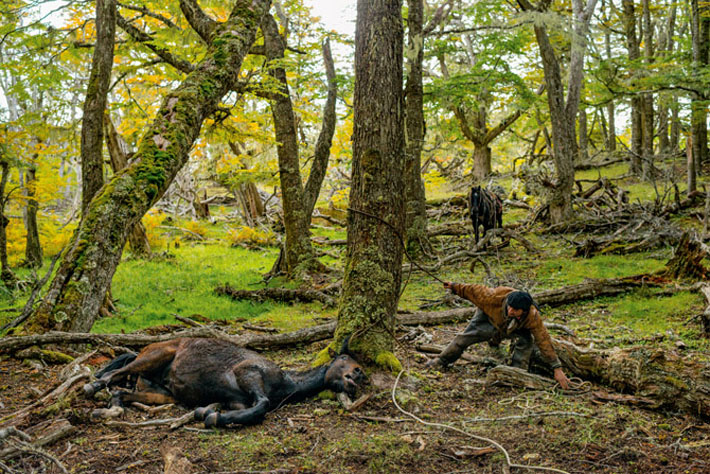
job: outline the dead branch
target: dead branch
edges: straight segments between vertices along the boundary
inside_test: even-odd
[[[30,414],[30,412],[39,406],[46,405],[48,401],[57,399],[75,387],[78,383],[88,379],[90,377],[84,373],[83,374],[79,374],[65,381],[48,394],[26,407],[2,418],[0,422],[4,422],[8,426],[16,425],[22,420]]]
[[[0,458],[5,459],[11,459],[20,455],[26,452],[33,452],[25,450],[28,447],[38,449],[45,446],[49,446],[64,438],[74,434],[78,429],[67,420],[62,418],[52,423],[49,429],[49,433],[38,438],[33,442],[19,446],[10,447],[0,451]],[[22,439],[28,443],[31,438],[26,433]]]
[[[520,368],[502,365],[498,365],[487,372],[486,384],[491,385],[496,384],[520,387],[536,390],[548,390],[553,388],[557,384],[554,380],[531,373],[526,370]]]

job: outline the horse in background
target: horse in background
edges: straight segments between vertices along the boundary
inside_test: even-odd
[[[483,226],[483,232],[481,237],[485,236],[487,230],[495,228],[502,228],[502,214],[503,212],[501,199],[495,194],[478,185],[471,188],[469,199],[469,206],[470,214],[474,230],[476,245],[479,240],[479,226]]]

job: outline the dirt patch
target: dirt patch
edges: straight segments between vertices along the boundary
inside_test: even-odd
[[[160,446],[176,447],[189,459],[195,472],[275,472],[322,473],[399,472],[406,473],[501,472],[503,457],[499,451],[490,452],[487,444],[460,434],[418,423],[395,409],[389,388],[371,388],[375,395],[355,413],[346,413],[334,399],[322,396],[299,404],[284,406],[268,415],[263,425],[204,431],[198,422],[173,431],[166,427],[112,427],[90,420],[88,414],[104,403],[80,397],[48,417],[38,410],[17,427],[25,431],[51,417],[64,417],[78,428],[75,434],[45,448],[74,473],[163,473],[164,464]],[[591,392],[599,387],[566,395],[550,391],[533,391],[484,385],[485,368],[474,364],[458,364],[444,374],[423,369],[424,357],[412,352],[399,354],[409,371],[397,390],[399,404],[426,422],[446,423],[470,433],[492,439],[504,446],[515,463],[550,467],[576,473],[598,472],[699,473],[710,472],[710,426],[693,417],[658,413],[631,406],[598,402]],[[0,420],[35,401],[41,393],[57,385],[58,366],[39,369],[9,358],[0,362]],[[60,472],[42,456],[25,455],[1,461],[15,472]],[[268,355],[290,367],[302,367],[319,348],[312,346],[304,350],[279,351]],[[180,416],[186,410],[177,406],[154,416],[129,408],[122,420],[134,422]],[[433,331],[437,342],[450,339],[453,328]],[[482,356],[489,350],[483,345],[471,349]],[[522,415],[522,418],[494,421],[488,419]],[[548,412],[565,413],[552,416],[528,416]]]

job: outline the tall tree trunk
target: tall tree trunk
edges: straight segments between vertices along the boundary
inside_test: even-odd
[[[642,169],[643,179],[649,180],[653,178],[654,168],[654,150],[653,146],[654,132],[654,102],[652,93],[644,93],[642,98],[643,102],[642,117],[642,157],[643,155]],[[643,0],[643,22],[644,52],[645,62],[648,67],[654,62],[653,28],[650,13],[649,0]]]
[[[632,130],[631,163],[630,172],[640,177],[642,173],[642,136],[643,132],[642,125],[642,98],[637,95],[633,95],[631,101],[631,132]],[[622,0],[623,10],[623,20],[626,36],[629,60],[633,62],[637,61],[640,57],[640,53],[639,44],[636,33],[636,20],[634,0]],[[637,76],[636,68],[637,66],[631,64],[633,78]]]
[[[588,131],[586,107],[587,106],[581,105],[579,110],[578,117],[578,135],[579,145],[578,162],[587,162],[589,158],[588,143]]]
[[[228,19],[216,27],[213,40],[204,58],[176,89],[166,95],[155,119],[142,138],[132,163],[114,176],[93,200],[66,250],[46,296],[28,322],[26,327],[29,332],[44,332],[49,329],[67,330],[73,332],[90,330],[109,286],[122,252],[130,225],[135,224],[163,194],[187,160],[189,151],[200,132],[202,121],[216,111],[222,97],[237,86],[242,61],[254,41],[258,26],[270,0],[242,0],[237,2]]]
[[[710,6],[700,0],[692,0],[691,4],[692,14],[692,42],[693,74],[697,76],[702,68],[708,65],[708,54],[710,47],[710,19],[707,14],[710,10]],[[692,153],[696,172],[700,174],[700,168],[706,161],[708,157],[707,140],[707,111],[705,102],[708,97],[706,88],[691,93],[691,119]]]
[[[492,171],[491,166],[491,159],[492,151],[490,147],[485,144],[474,143],[473,160],[473,170],[474,182],[477,184],[482,184],[486,177],[488,177]]]
[[[607,131],[605,147],[607,152],[611,153],[616,151],[616,141],[615,118],[615,104],[612,97],[606,105],[607,115]],[[605,36],[605,46],[606,56],[608,60],[612,60],[611,39],[611,32],[609,28],[605,28],[604,38]],[[609,13],[613,7],[609,4],[608,9],[603,6],[604,16],[604,21],[608,22],[610,17]]]
[[[109,153],[111,165],[114,175],[127,166],[128,166],[128,156],[124,150],[127,148],[115,128],[108,113],[104,113],[104,125],[107,147]],[[146,257],[151,255],[151,250],[144,225],[140,220],[132,226],[128,235],[128,240],[132,253],[137,256]]]
[[[17,279],[10,267],[8,262],[7,247],[7,235],[6,230],[9,220],[3,213],[9,197],[5,195],[6,186],[9,176],[9,163],[6,157],[2,153],[3,150],[0,147],[0,279],[8,289],[14,289]]]
[[[27,169],[26,176],[25,188],[27,200],[25,225],[27,233],[25,253],[25,259],[28,266],[32,268],[38,268],[42,266],[43,252],[40,244],[37,220],[38,203],[35,198],[36,192],[36,165],[37,155],[35,154],[32,162]]]
[[[270,15],[266,15],[261,23],[264,34],[264,43],[269,73],[279,84],[278,92],[270,96],[270,100],[277,144],[277,150],[282,197],[285,234],[285,270],[291,278],[302,278],[320,268],[311,244],[310,235],[310,215],[307,211],[307,202],[301,178],[298,140],[296,128],[296,119],[293,109],[285,69],[277,63],[283,60],[285,51],[285,44],[279,33],[275,19]]]
[[[96,0],[96,27],[97,35],[92,62],[92,66],[87,88],[82,121],[81,144],[82,186],[82,216],[86,215],[89,204],[103,184],[103,158],[102,154],[103,140],[103,117],[106,106],[108,91],[113,63],[116,17],[116,0]]]
[[[586,39],[592,14],[597,0],[588,0],[586,7],[582,5],[582,0],[573,0],[574,33],[571,47],[566,101],[559,62],[546,30],[545,24],[535,24],[534,28],[542,59],[552,127],[553,149],[553,156],[556,167],[556,184],[549,201],[549,212],[552,223],[562,223],[571,217],[571,199],[574,181],[574,162],[577,152],[575,125],[582,89],[584,57],[586,52]],[[527,11],[534,11],[533,7],[528,0],[519,0],[519,4]]]
[[[406,211],[406,242],[409,251],[415,255],[421,254],[421,245],[428,241],[427,234],[426,202],[424,185],[421,175],[421,155],[425,132],[425,120],[423,112],[423,78],[424,8],[424,0],[408,0],[408,42],[406,53],[408,74],[406,80],[405,96],[406,100],[406,146],[404,176]]]
[[[401,366],[392,352],[394,323],[401,281],[401,267],[403,250],[399,239],[404,230],[405,212],[403,198],[404,144],[404,105],[402,84],[403,46],[403,32],[400,0],[358,0],[355,45],[354,121],[352,179],[348,220],[348,239],[346,263],[335,341],[342,341],[350,334],[351,347],[366,359],[379,365],[397,369]]]
[[[659,147],[659,154],[664,157],[668,156],[672,154],[669,132],[669,105],[672,100],[672,95],[667,92],[660,92],[658,102],[658,125]],[[672,53],[674,46],[673,36],[675,32],[675,26],[677,6],[675,2],[671,2],[671,6],[667,6],[668,14],[665,27],[662,31],[659,41],[659,55],[666,57]]]
[[[327,169],[336,123],[336,111],[337,85],[334,64],[330,47],[330,42],[327,37],[322,46],[322,51],[327,81],[327,96],[323,112],[322,126],[315,147],[313,160],[308,179],[305,186],[306,214],[310,217],[313,213]]]

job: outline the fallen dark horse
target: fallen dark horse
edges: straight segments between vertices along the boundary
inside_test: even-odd
[[[196,419],[204,421],[206,427],[223,426],[234,424],[252,425],[262,422],[266,413],[285,403],[297,402],[327,389],[353,396],[358,386],[365,378],[362,368],[347,352],[347,339],[339,355],[333,354],[334,358],[330,364],[299,372],[283,370],[273,362],[256,353],[223,340],[192,338],[181,338],[148,345],[137,356],[125,354],[114,360],[98,374],[98,380],[83,386],[88,397],[105,387],[110,387],[123,383],[131,376],[137,376],[136,391],[118,390],[114,392],[111,404],[121,406],[127,402],[136,402],[157,404],[178,402],[190,407],[200,407],[195,412]],[[216,402],[230,411],[220,413],[206,407]]]
[[[472,187],[469,199],[469,209],[475,236],[475,242],[478,243],[479,239],[479,226],[483,226],[482,238],[486,234],[487,230],[495,228],[502,228],[502,203],[499,197],[495,194],[479,186]]]

